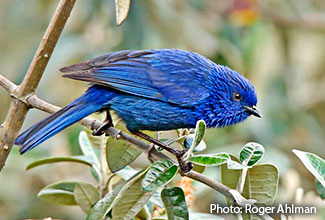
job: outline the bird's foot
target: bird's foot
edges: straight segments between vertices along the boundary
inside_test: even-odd
[[[97,129],[93,131],[92,135],[96,136],[100,136],[104,134],[106,130],[110,127],[113,127],[114,126],[111,120],[106,120],[108,121],[104,121],[102,125]]]
[[[97,129],[93,131],[92,135],[96,136],[100,136],[104,134],[106,130],[110,127],[111,127],[115,126],[113,125],[113,121],[109,110],[106,110],[106,117],[102,125]],[[106,135],[108,136],[107,133]]]

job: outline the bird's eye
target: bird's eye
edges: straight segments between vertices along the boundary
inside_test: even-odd
[[[236,101],[240,101],[242,97],[241,96],[239,93],[235,92],[234,91],[233,97]]]

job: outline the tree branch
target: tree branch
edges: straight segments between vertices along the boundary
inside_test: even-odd
[[[115,138],[125,140],[133,144],[147,154],[150,154],[151,158],[155,160],[166,159],[173,160],[163,153],[159,152],[149,144],[127,133],[112,127],[111,127],[106,130],[106,133]],[[189,171],[191,172],[184,173],[180,172],[181,175],[186,176],[202,183],[221,193],[229,199],[231,203],[236,203],[235,199],[232,193],[229,191],[232,189],[222,184],[217,181],[195,171]],[[25,102],[30,108],[35,108],[49,113],[53,113],[61,109],[60,107],[56,106],[45,101],[39,98],[35,95],[32,95],[23,100],[16,99],[21,102]],[[80,121],[81,124],[92,130],[98,129],[103,124],[95,119],[87,117]],[[0,85],[9,91],[11,87],[16,87],[16,85],[7,79],[0,75]],[[266,214],[266,215],[260,217],[265,220],[272,220],[273,218]]]
[[[60,36],[70,14],[76,0],[60,0],[60,1],[54,14],[45,33],[30,65],[23,81],[19,87],[19,91],[22,96],[28,95],[34,93],[38,85],[42,75],[45,69]]]
[[[6,78],[0,74],[0,86],[7,90],[10,93],[8,94],[12,94],[17,88],[17,85],[16,85]]]
[[[29,107],[25,101],[25,98],[32,95],[37,87],[58,40],[70,14],[76,0],[60,0],[60,1],[53,16],[38,48],[30,65],[23,81],[19,87],[15,87],[11,84],[3,77],[0,78],[1,83],[0,85],[7,89],[13,99],[12,99],[8,113],[4,122],[0,128],[0,172],[5,164],[5,162],[13,145],[14,138],[18,135],[19,130],[20,130],[26,115],[29,109]]]

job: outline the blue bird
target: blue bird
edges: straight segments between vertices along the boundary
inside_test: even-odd
[[[41,143],[70,125],[95,112],[105,110],[114,110],[124,121],[129,131],[154,143],[158,142],[144,135],[140,130],[150,130],[154,131],[184,128],[194,128],[198,120],[203,119],[209,127],[220,127],[229,126],[241,122],[251,115],[262,117],[256,108],[257,100],[255,89],[251,82],[241,75],[227,67],[216,64],[203,56],[193,52],[171,49],[153,49],[151,50],[128,50],[110,53],[88,61],[62,68],[60,72],[67,73],[64,77],[88,82],[92,85],[84,94],[62,109],[39,122],[24,132],[15,140],[15,144],[20,146],[20,150],[22,154],[32,149]],[[112,122],[108,112],[105,126],[111,126]],[[104,128],[98,131],[94,134],[100,134]]]

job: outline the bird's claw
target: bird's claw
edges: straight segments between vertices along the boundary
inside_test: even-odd
[[[93,131],[92,135],[96,136],[100,136],[104,134],[105,133],[107,132],[105,132],[109,127],[113,127],[113,123],[110,121],[105,121],[99,128]]]

